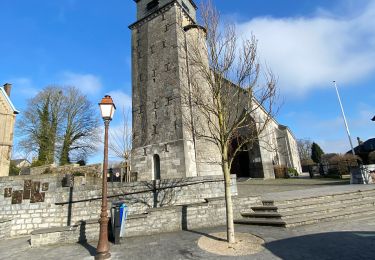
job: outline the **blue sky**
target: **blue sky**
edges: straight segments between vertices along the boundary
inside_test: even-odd
[[[325,152],[342,152],[350,150],[332,81],[337,80],[354,142],[357,136],[364,140],[375,136],[375,123],[369,120],[375,115],[375,15],[375,1],[337,0],[238,0],[234,1],[222,0],[213,1],[225,19],[235,22],[242,37],[247,37],[253,32],[258,39],[260,59],[270,67],[278,77],[278,82],[283,103],[277,118],[279,122],[289,126],[297,138],[308,138],[319,143]],[[96,104],[104,94],[109,93],[113,96],[118,107],[131,107],[131,88],[130,31],[127,26],[135,21],[135,5],[134,1],[114,0],[110,1],[88,0],[0,0],[0,34],[3,38],[0,42],[0,83],[13,82],[12,99],[15,105],[21,112],[25,108],[27,99],[32,97],[43,87],[53,84],[78,86]],[[117,127],[120,120],[115,120],[112,125]]]

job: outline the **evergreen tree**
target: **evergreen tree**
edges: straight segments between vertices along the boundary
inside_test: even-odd
[[[316,163],[321,163],[322,156],[324,153],[320,146],[314,142],[313,143],[311,149],[311,159]]]

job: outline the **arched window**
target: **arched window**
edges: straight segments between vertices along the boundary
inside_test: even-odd
[[[154,171],[154,180],[159,180],[161,179],[160,168],[160,159],[159,155],[155,154],[153,157]]]

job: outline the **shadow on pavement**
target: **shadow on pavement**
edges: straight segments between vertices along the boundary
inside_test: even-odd
[[[86,223],[85,221],[81,221],[80,231],[79,244],[83,246],[90,254],[91,256],[95,256],[96,254],[96,248],[88,243],[87,241],[86,234]]]
[[[296,237],[271,242],[265,244],[265,247],[276,256],[282,259],[341,259],[375,259],[375,232],[352,231],[350,232],[338,232],[322,233]]]
[[[213,236],[212,235],[201,232],[188,229],[187,211],[187,206],[185,205],[182,206],[182,211],[181,224],[182,230],[193,233],[203,236],[205,236],[214,240],[221,241],[226,241],[226,240]]]

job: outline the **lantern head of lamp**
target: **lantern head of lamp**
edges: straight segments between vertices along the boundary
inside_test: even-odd
[[[101,101],[99,104],[103,120],[107,121],[108,120],[112,120],[116,107],[111,97],[112,96],[106,95]]]

